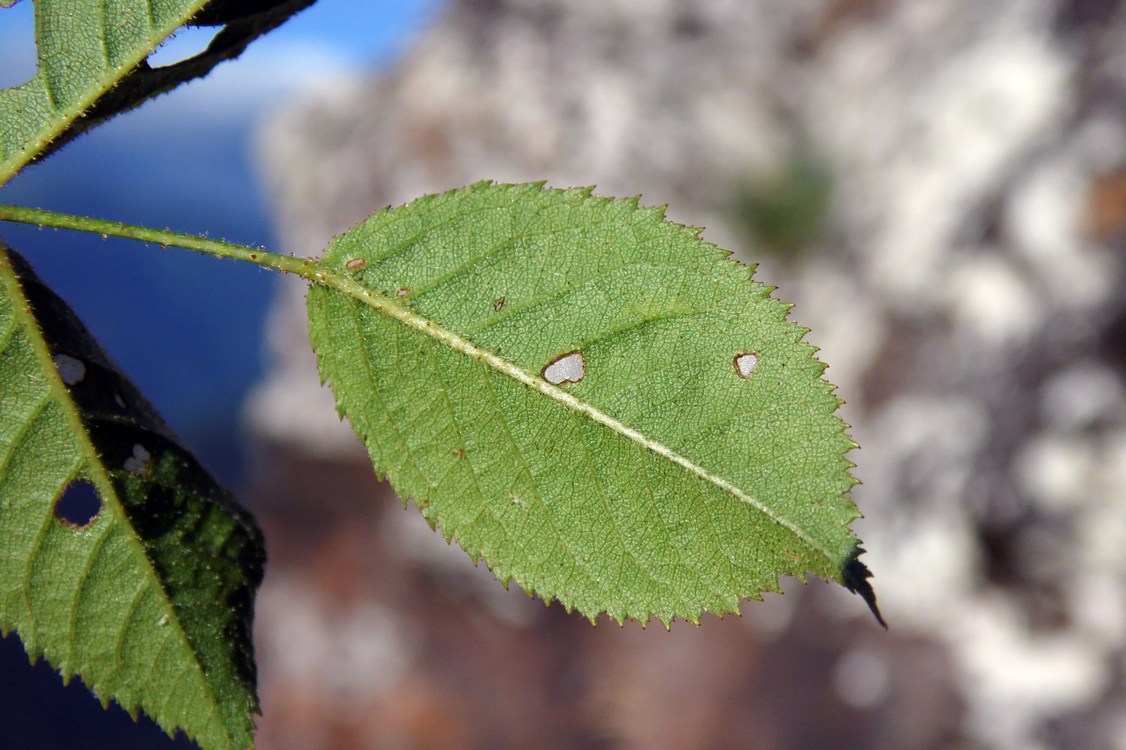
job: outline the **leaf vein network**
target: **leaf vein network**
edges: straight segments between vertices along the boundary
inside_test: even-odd
[[[91,572],[107,541],[109,535],[104,528],[99,534],[95,542],[87,552],[83,568],[78,577],[76,588],[71,594],[67,623],[68,640],[72,653],[77,635],[78,614],[79,606],[88,586]]]
[[[364,326],[361,314],[363,308],[358,304],[349,304],[345,306],[352,317],[355,330],[360,333],[357,337],[360,343],[361,355],[364,371],[367,377],[369,392],[373,395],[386,416],[387,422],[394,431],[397,442],[404,447],[408,445],[393,413],[378,388],[378,379],[371,366],[373,355],[370,346],[369,337],[364,335]],[[425,474],[413,459],[409,451],[406,451],[408,460],[414,468],[417,475],[429,483]],[[384,465],[383,470],[388,471],[389,467]]]
[[[435,359],[439,356],[434,347],[426,347],[433,371],[438,373],[437,381],[441,383],[440,391],[445,402],[447,411],[457,436],[457,440],[460,445],[466,445],[458,417],[449,394],[448,386],[445,381],[446,371],[439,365],[435,366]],[[481,479],[470,455],[471,451],[461,458],[468,466],[472,480],[478,494],[483,500],[487,495],[482,491]],[[467,522],[467,526],[473,527],[477,525],[477,519],[487,513],[496,521],[496,516],[492,513],[487,502],[482,502],[480,507],[473,519]],[[504,525],[497,524],[502,530]]]
[[[25,441],[34,424],[40,419],[46,409],[56,401],[49,389],[44,389],[34,403],[32,408],[22,421],[7,447],[8,449],[0,458],[0,477],[6,476],[11,460],[25,445]]]
[[[529,479],[536,488],[537,496],[547,511],[544,515],[547,521],[553,528],[555,537],[566,548],[573,564],[582,569],[588,582],[603,588],[602,582],[592,575],[589,566],[585,565],[570,542],[562,533],[556,518],[558,510],[551,507],[539,493],[540,485],[537,474],[528,461],[519,441],[515,439],[506,410],[502,408],[496,392],[496,387],[492,382],[492,378],[486,375],[485,380],[489,386],[491,396],[500,416],[500,421],[513,452],[526,472]]]
[[[112,680],[118,675],[121,669],[122,661],[121,657],[124,649],[125,635],[129,630],[133,620],[137,617],[137,611],[145,593],[151,584],[148,580],[142,579],[130,601],[129,605],[117,631],[113,651],[113,667],[107,679]]]
[[[593,282],[621,273],[628,273],[639,268],[657,268],[668,267],[679,269],[680,265],[669,263],[638,263],[630,266],[621,265],[610,269],[601,269],[578,279],[573,283],[563,286],[544,296],[537,296],[525,304],[508,306],[502,312],[486,318],[483,324],[466,329],[466,335],[477,335],[512,318],[556,302],[569,295],[577,294],[592,287]],[[701,315],[704,313],[693,313],[685,317]]]

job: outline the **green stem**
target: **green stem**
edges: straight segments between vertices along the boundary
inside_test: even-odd
[[[246,261],[284,273],[292,273],[317,283],[325,283],[325,269],[316,261],[272,253],[263,249],[204,238],[198,236],[98,219],[16,206],[0,205],[0,220],[100,234],[104,237],[113,236],[159,244],[164,247],[175,246],[224,258]]]

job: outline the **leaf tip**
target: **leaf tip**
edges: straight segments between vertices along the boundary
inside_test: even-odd
[[[887,631],[888,626],[879,609],[875,593],[868,579],[872,578],[872,573],[858,557],[866,551],[858,545],[841,570],[841,583],[850,591],[861,596],[880,625]]]

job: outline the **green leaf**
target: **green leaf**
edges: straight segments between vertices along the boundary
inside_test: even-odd
[[[483,558],[498,577],[591,617],[698,621],[703,612],[735,613],[740,599],[778,590],[778,576],[815,574],[860,592],[876,610],[857,542],[848,526],[859,514],[846,495],[854,483],[846,455],[854,446],[835,413],[839,404],[800,328],[786,320],[789,307],[771,298],[771,289],[751,279],[753,270],[699,239],[699,230],[668,223],[661,210],[591,196],[589,190],[544,190],[541,185],[479,184],[378,213],[333,242],[323,264],[353,280],[314,287],[308,296],[311,336],[323,378],[331,383],[339,405],[369,449],[376,469],[475,559]]]
[[[5,182],[63,132],[121,78],[139,65],[156,46],[206,4],[207,0],[37,0],[34,4],[38,64],[35,76],[27,83],[0,91],[0,185]]]
[[[40,282],[23,259],[0,245],[0,570],[0,631],[16,630],[33,660],[43,656],[68,679],[77,673],[104,703],[114,699],[134,715],[141,709],[170,733],[179,728],[208,750],[252,747],[257,704],[251,630],[254,594],[263,574],[264,550],[261,535],[249,517],[176,440],[138,391],[112,364],[67,306]],[[101,503],[78,518],[65,505],[85,488]]]

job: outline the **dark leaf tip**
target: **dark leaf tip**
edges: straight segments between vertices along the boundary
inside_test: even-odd
[[[854,553],[842,568],[841,573],[841,581],[849,591],[861,596],[880,625],[886,630],[888,626],[880,612],[874,590],[869,581],[872,576],[871,572],[864,563],[859,560],[859,556],[864,553],[864,549],[858,546]]]

